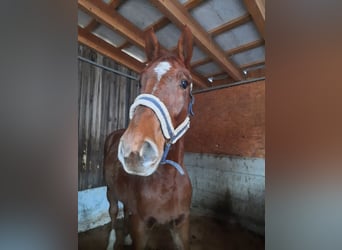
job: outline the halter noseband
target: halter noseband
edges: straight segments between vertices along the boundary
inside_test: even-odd
[[[163,165],[165,164],[169,164],[177,169],[180,174],[184,176],[184,171],[178,163],[171,160],[167,160],[166,158],[170,149],[171,145],[176,143],[179,138],[183,136],[190,126],[190,115],[194,115],[192,108],[194,102],[194,98],[192,94],[192,85],[191,83],[190,92],[190,102],[188,108],[188,114],[184,121],[176,128],[173,127],[170,115],[166,107],[162,101],[157,97],[151,94],[142,94],[138,95],[134,102],[131,106],[129,116],[131,120],[133,116],[137,106],[142,105],[147,107],[153,110],[159,120],[164,137],[169,140],[165,145],[163,155],[161,160],[159,164]]]

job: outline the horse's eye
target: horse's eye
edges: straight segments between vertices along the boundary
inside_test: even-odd
[[[188,81],[183,79],[184,80],[181,80],[180,86],[184,89],[186,89],[188,85]]]

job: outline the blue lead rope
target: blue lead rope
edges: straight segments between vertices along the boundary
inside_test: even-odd
[[[185,174],[183,169],[180,164],[179,164],[176,162],[171,160],[167,160],[166,158],[170,149],[170,148],[172,144],[169,142],[165,144],[164,152],[162,158],[160,162],[160,165],[170,164],[172,166],[176,168],[181,175],[183,175]]]

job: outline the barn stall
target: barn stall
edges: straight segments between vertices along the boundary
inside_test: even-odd
[[[103,149],[106,136],[113,131],[127,127],[129,121],[128,112],[130,106],[139,92],[139,74],[143,69],[147,60],[144,51],[144,33],[152,27],[162,46],[170,51],[175,48],[184,23],[190,28],[194,37],[194,48],[191,64],[195,100],[194,111],[195,115],[191,118],[191,127],[185,136],[185,152],[184,164],[189,173],[193,188],[191,211],[191,249],[225,249],[229,246],[233,249],[264,249],[264,242],[265,146],[265,58],[264,39],[265,3],[261,0],[235,0],[141,1],[137,0],[117,1],[92,1],[78,0],[79,100],[79,192],[78,207],[79,249],[100,249],[106,247],[109,230],[108,204],[103,173]]]

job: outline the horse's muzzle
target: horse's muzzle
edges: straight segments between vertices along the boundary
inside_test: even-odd
[[[130,145],[121,139],[118,150],[118,158],[123,166],[124,170],[129,174],[137,175],[142,176],[148,176],[152,174],[158,167],[159,163],[161,159],[161,155],[158,151],[157,146],[153,142],[149,140],[145,140],[141,145]]]

